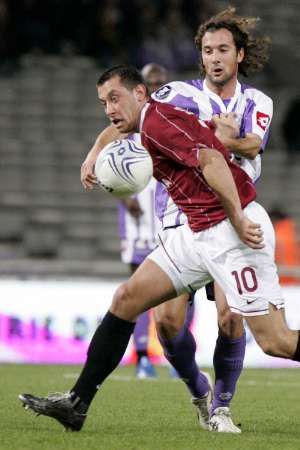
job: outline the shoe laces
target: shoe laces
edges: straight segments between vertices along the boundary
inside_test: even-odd
[[[212,417],[214,416],[220,418],[222,418],[221,419],[225,425],[231,428],[236,428],[236,427],[233,422],[231,417],[231,413],[228,407],[220,407],[218,409],[217,407],[212,416]]]
[[[70,392],[60,393],[62,392],[51,392],[47,395],[46,399],[55,402],[57,401],[71,399],[71,395]]]

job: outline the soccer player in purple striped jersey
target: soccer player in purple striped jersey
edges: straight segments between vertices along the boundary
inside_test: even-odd
[[[196,38],[196,42],[201,58],[201,69],[204,79],[170,83],[159,89],[152,97],[157,101],[166,102],[193,113],[202,120],[209,121],[218,127],[218,137],[230,150],[235,160],[255,182],[260,174],[261,154],[266,144],[272,113],[272,100],[260,91],[238,81],[238,74],[247,75],[249,71],[261,69],[266,58],[267,40],[252,37],[250,30],[256,25],[256,19],[236,16],[234,8],[229,8],[200,26]],[[242,369],[245,349],[245,335],[241,317],[230,312],[226,300],[219,287],[215,284],[213,291],[218,311],[219,334],[214,355],[214,364],[216,380],[211,411],[211,428],[215,431],[240,432],[230,418],[229,404],[235,391],[236,384]],[[166,302],[155,309],[156,326],[166,356],[184,380],[189,379],[188,385],[197,404],[197,399],[201,397],[205,381],[195,369],[195,347],[194,340],[184,321],[188,296],[183,295],[175,302]],[[166,233],[172,232],[172,228],[183,224],[186,219],[166,194],[165,188],[159,183],[157,199],[158,212]],[[83,167],[82,180],[85,187],[90,188],[94,180],[91,170],[91,159]],[[239,132],[233,139],[225,132],[233,126],[233,120],[237,121]],[[96,142],[94,151],[99,152]]]

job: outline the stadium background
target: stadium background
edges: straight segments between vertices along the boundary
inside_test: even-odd
[[[198,23],[228,4],[221,1],[195,0],[143,1],[43,0],[0,0],[0,6],[0,221],[0,360],[14,362],[82,362],[88,342],[97,322],[107,309],[115,286],[128,275],[126,266],[120,262],[117,223],[116,202],[102,191],[84,192],[79,179],[80,166],[96,135],[107,124],[96,96],[95,83],[102,69],[115,63],[130,62],[140,67],[147,62],[159,62],[172,71],[172,79],[197,78],[197,56],[192,41]],[[299,26],[300,14],[298,0],[285,1],[254,0],[250,3],[239,1],[230,2],[243,14],[259,15],[262,19],[260,31],[269,34],[273,42],[271,58],[264,72],[249,81],[273,98],[275,109],[270,142],[264,157],[262,178],[258,185],[258,199],[268,210],[275,204],[283,208],[300,224],[300,147],[291,148],[283,138],[282,125],[291,102],[299,96],[300,31]],[[194,326],[198,342],[198,358],[201,365],[211,365],[212,350],[216,332],[215,312],[212,304],[199,300]],[[277,361],[263,355],[248,332],[246,364],[252,366],[278,365]],[[298,329],[297,315],[300,287],[285,287],[290,324]],[[161,352],[154,338],[150,346],[153,357],[160,361]],[[126,363],[134,357],[131,346],[126,354]]]

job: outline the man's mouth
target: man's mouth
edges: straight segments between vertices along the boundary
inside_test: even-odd
[[[122,122],[122,119],[112,119],[111,122],[116,126],[117,126],[121,123],[119,122]]]
[[[222,74],[223,70],[222,68],[214,68],[216,69],[212,69],[214,70],[212,71],[215,76],[218,76]]]

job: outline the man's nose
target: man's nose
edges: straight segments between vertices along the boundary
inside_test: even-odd
[[[212,56],[212,61],[215,62],[219,62],[220,60],[220,53],[217,51],[213,51]]]
[[[113,104],[109,104],[109,102],[106,106],[106,114],[109,116],[113,116],[115,111]]]

